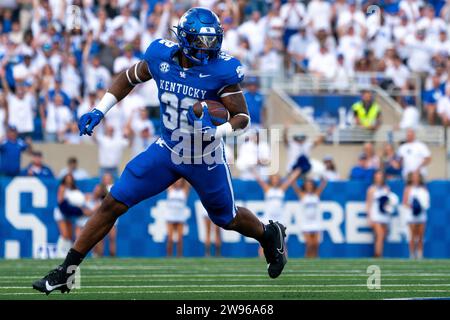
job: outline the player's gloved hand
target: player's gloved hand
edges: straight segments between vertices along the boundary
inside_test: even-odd
[[[81,116],[78,122],[78,126],[80,131],[80,136],[86,134],[90,136],[92,135],[94,127],[99,124],[102,119],[103,119],[104,115],[102,112],[96,109],[93,109],[93,110]]]
[[[187,116],[188,122],[190,125],[194,126],[194,133],[198,133],[200,130],[202,134],[210,136],[211,140],[214,137],[216,128],[212,121],[211,115],[209,114],[207,106],[203,106],[203,112],[201,117],[200,118],[195,115],[192,105],[188,110]]]

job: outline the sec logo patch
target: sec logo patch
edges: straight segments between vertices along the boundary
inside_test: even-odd
[[[166,73],[170,70],[170,65],[166,62],[162,62],[161,64],[160,62],[159,68],[161,72]]]

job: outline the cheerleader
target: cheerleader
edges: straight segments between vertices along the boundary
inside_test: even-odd
[[[403,205],[409,209],[407,215],[407,223],[409,224],[410,234],[409,248],[410,252],[410,257],[420,259],[423,257],[423,241],[425,228],[425,224],[427,219],[427,211],[430,206],[430,195],[424,183],[422,175],[418,172],[412,172],[408,175],[407,184],[403,196]]]
[[[319,244],[319,239],[321,228],[321,222],[322,218],[320,208],[320,197],[327,184],[327,180],[323,179],[318,187],[312,179],[305,179],[301,189],[295,182],[293,185],[294,190],[301,202],[302,208],[302,231],[305,241],[306,246],[305,257],[313,258],[318,256]]]
[[[168,188],[167,195],[167,213],[166,217],[167,227],[167,238],[168,236],[166,251],[167,249],[167,256],[172,256],[175,233],[177,234],[177,255],[178,257],[182,256],[183,248],[183,230],[186,219],[185,211],[187,207],[187,200],[189,192],[189,185],[186,180],[180,179]]]
[[[257,173],[256,170],[253,170],[254,175],[256,180],[260,186],[264,193],[265,205],[264,215],[261,220],[266,224],[268,224],[270,220],[285,223],[283,215],[284,207],[284,203],[285,193],[288,187],[297,179],[301,172],[301,169],[294,169],[285,181],[282,181],[280,175],[276,174],[270,176],[267,182],[262,179]],[[263,256],[261,247],[259,251],[260,256]]]
[[[391,192],[389,186],[386,185],[384,172],[380,170],[374,174],[373,183],[367,190],[366,201],[366,211],[368,216],[369,224],[373,229],[375,236],[375,250],[374,257],[381,257],[383,254],[384,242],[387,235],[388,227],[390,219],[395,207],[398,203],[398,199],[396,195]]]
[[[75,228],[75,233],[79,233],[79,221],[83,219],[85,215],[90,215],[91,211],[86,206],[86,196],[77,188],[74,177],[70,174],[66,174],[62,179],[61,183],[58,188],[57,195],[57,201],[58,205],[54,211],[54,218],[57,223],[60,235],[57,242],[57,246],[58,256],[65,256],[67,252],[72,246],[72,240],[74,236],[74,226]]]
[[[105,173],[102,177],[100,183],[96,185],[91,196],[90,197],[87,204],[90,209],[94,212],[99,208],[103,200],[109,192],[113,184],[114,180],[112,173]],[[93,257],[100,257],[104,256],[104,248],[105,238],[107,237],[109,242],[109,256],[113,257],[116,256],[116,246],[117,230],[117,226],[119,219],[117,219],[107,236],[103,239],[96,244],[93,250]]]
[[[205,256],[207,257],[211,256],[211,233],[214,233],[215,241],[214,245],[215,247],[215,256],[217,257],[221,256],[221,239],[220,228],[211,221],[205,208],[201,205],[202,214],[205,225],[206,232],[205,237]]]

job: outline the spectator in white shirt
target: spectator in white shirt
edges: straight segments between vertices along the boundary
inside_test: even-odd
[[[437,40],[440,30],[445,30],[447,26],[444,21],[440,18],[435,16],[435,10],[432,4],[428,4],[424,9],[424,16],[419,19],[416,24],[417,29],[423,29],[427,30],[427,37],[433,40]]]
[[[321,45],[318,53],[311,58],[308,65],[309,70],[315,77],[319,78],[332,79],[335,74],[336,74],[337,62],[335,54],[331,53],[326,45]]]
[[[322,0],[313,0],[309,2],[307,8],[307,12],[308,20],[313,31],[317,31],[321,29],[324,29],[328,31],[331,30],[331,25],[332,11],[330,3],[326,1]]]
[[[290,37],[287,49],[289,57],[289,61],[293,66],[295,71],[305,71],[306,67],[305,63],[307,48],[312,40],[308,35],[305,25],[301,25],[298,30],[298,32]]]
[[[427,37],[427,43],[432,47],[433,51],[433,55],[440,55],[449,56],[450,54],[450,40],[448,39],[447,30],[445,29],[441,29],[437,38],[435,38]]]
[[[337,63],[335,71],[335,74],[333,78],[333,83],[332,87],[334,90],[341,91],[350,89],[351,84],[353,76],[354,76],[354,69],[352,68],[348,68],[345,64],[345,58],[343,54],[342,53],[338,53],[337,58]]]
[[[84,61],[85,61],[85,77],[86,91],[89,92],[96,91],[99,84],[108,87],[110,84],[111,79],[111,75],[109,71],[106,67],[102,66],[98,55],[92,56],[90,63],[88,57],[88,53]]]
[[[409,129],[407,128],[417,129],[420,123],[420,114],[415,104],[414,98],[410,97],[405,97],[402,101],[401,105],[402,105],[403,110],[401,119],[399,124],[399,128],[402,129]]]
[[[386,69],[385,73],[386,77],[391,79],[395,87],[402,90],[407,90],[408,84],[408,80],[410,76],[410,72],[408,68],[403,64],[401,59],[400,57],[396,55],[393,60],[393,63],[389,66]]]
[[[73,120],[73,116],[70,108],[63,103],[63,97],[59,94],[54,95],[54,102],[49,101],[46,96],[46,102],[42,105],[41,110],[41,118],[43,122],[43,126],[45,131],[45,142],[54,142],[58,141],[61,142],[64,140],[64,136],[70,125]]]
[[[32,62],[32,53],[28,52],[24,54],[23,61],[23,62],[18,64],[13,67],[13,76],[15,80],[16,81],[20,82],[21,81],[28,81],[32,83],[34,79],[35,71],[35,69]]]
[[[437,113],[439,116],[444,126],[449,126],[450,124],[450,87],[448,84],[446,87],[446,94],[442,96],[438,99],[437,106]]]
[[[261,19],[261,15],[259,11],[256,10],[252,12],[251,19],[247,21],[240,25],[238,29],[238,33],[242,36],[246,37],[248,39],[250,46],[250,50],[253,55],[257,55],[263,51],[264,45],[264,41],[266,34],[266,26],[264,22],[265,21]]]
[[[406,179],[409,173],[414,172],[420,172],[424,177],[426,174],[426,167],[430,164],[431,160],[431,153],[428,147],[424,143],[417,140],[416,139],[415,131],[412,129],[408,129],[406,133],[406,142],[399,147],[398,151],[398,155],[401,159],[403,168],[402,173],[403,178]]]
[[[239,44],[239,34],[236,28],[234,28],[233,21],[234,20],[230,17],[226,17],[225,19],[224,17],[222,24],[224,32],[224,35],[221,49],[225,52],[231,55],[235,55],[238,50]]]
[[[367,30],[366,23],[366,18],[363,12],[357,8],[356,0],[350,0],[346,2],[348,2],[349,6],[348,10],[342,12],[338,15],[337,20],[337,24],[338,34],[344,34],[348,28],[352,26],[355,30],[355,33],[360,36],[364,36]]]
[[[350,25],[347,30],[345,34],[342,35],[339,41],[338,51],[344,54],[345,58],[345,63],[346,67],[350,69],[354,67],[356,61],[363,57],[365,45],[361,36],[356,33],[354,26]]]
[[[258,66],[260,71],[266,73],[274,74],[282,72],[283,63],[282,48],[281,43],[266,37],[266,42],[262,53],[259,58]]]
[[[82,79],[79,71],[77,67],[77,62],[75,56],[71,55],[64,59],[64,63],[62,66],[61,71],[62,89],[71,99],[75,98],[80,97],[81,93],[81,89]]]
[[[5,70],[3,64],[0,68],[0,78],[6,98],[8,113],[8,124],[15,127],[19,133],[19,137],[24,138],[31,135],[34,130],[34,116],[35,100],[32,94],[28,91],[31,86],[27,81],[16,83],[16,94],[12,92],[6,79]]]
[[[400,11],[404,12],[410,21],[416,21],[420,16],[420,1],[418,0],[401,0],[399,4],[399,7]]]
[[[72,174],[75,180],[79,180],[88,179],[89,175],[87,171],[83,169],[78,167],[78,161],[76,157],[69,157],[67,161],[67,166],[60,171],[58,176],[60,179],[67,175],[68,174]]]
[[[432,49],[429,45],[425,40],[425,36],[426,32],[424,29],[420,29],[414,34],[409,35],[405,40],[405,44],[408,51],[408,66],[411,71],[419,73],[428,72],[431,70],[431,65]]]
[[[282,5],[280,11],[280,16],[283,22],[285,29],[284,44],[287,45],[291,36],[296,33],[300,26],[305,24],[306,18],[306,9],[303,3],[297,0],[288,0],[288,2]]]
[[[245,141],[239,146],[237,156],[236,162],[236,166],[239,171],[239,178],[243,180],[254,180],[255,178],[252,169],[256,167],[259,175],[264,176],[268,175],[265,169],[270,163],[270,148],[267,142],[260,139],[258,132],[249,131],[246,135],[241,137]]]
[[[127,31],[123,34],[125,42],[130,42],[134,40],[141,32],[141,26],[138,19],[131,15],[131,10],[129,5],[125,5],[122,9],[120,15],[115,17],[112,22],[112,28],[117,28],[119,27]]]
[[[131,44],[127,44],[124,49],[124,53],[123,55],[116,58],[114,62],[113,70],[114,74],[117,74],[124,70],[129,68],[140,61],[133,54],[133,47]]]
[[[154,126],[149,117],[147,109],[144,107],[135,110],[134,114],[131,115],[129,120],[127,124],[126,131],[127,136],[133,140],[131,145],[133,156],[135,156],[145,150],[154,142],[155,138],[154,136],[155,132]]]
[[[129,140],[125,137],[119,134],[115,134],[113,126],[106,125],[104,134],[100,133],[94,134],[94,138],[98,145],[98,161],[100,169],[99,175],[102,176],[106,173],[110,173],[113,177],[117,177],[119,172],[119,167],[125,150],[129,145]]]

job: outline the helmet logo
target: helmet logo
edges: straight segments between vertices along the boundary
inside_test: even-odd
[[[239,78],[242,78],[244,76],[243,67],[241,66],[239,66],[236,68],[236,72]]]
[[[159,68],[161,72],[166,73],[170,70],[170,65],[166,62],[162,62],[161,64],[160,62]]]

